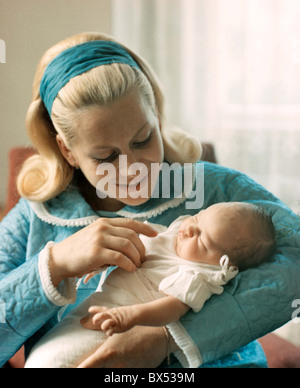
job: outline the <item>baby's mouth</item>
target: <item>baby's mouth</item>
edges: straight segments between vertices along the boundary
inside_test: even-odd
[[[178,240],[180,241],[184,239],[184,233],[181,229],[178,233]]]

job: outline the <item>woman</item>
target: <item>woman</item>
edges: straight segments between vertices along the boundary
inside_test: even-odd
[[[31,138],[39,153],[26,162],[18,178],[18,188],[23,199],[1,224],[0,267],[0,294],[5,306],[5,321],[0,327],[0,363],[4,363],[26,341],[26,351],[46,332],[56,324],[60,314],[69,312],[73,305],[62,311],[60,307],[75,303],[76,297],[76,279],[109,266],[119,266],[128,271],[134,271],[144,258],[144,248],[137,234],[155,235],[151,227],[141,222],[146,220],[168,226],[178,215],[198,213],[199,209],[188,209],[186,196],[177,197],[175,183],[170,181],[169,196],[153,196],[153,191],[162,178],[150,168],[162,162],[195,163],[201,155],[201,147],[184,133],[168,131],[164,122],[163,97],[157,80],[149,66],[137,55],[103,35],[85,33],[67,39],[46,52],[39,65],[33,86],[33,100],[27,113],[27,127]],[[205,164],[204,208],[213,203],[227,201],[257,201],[273,212],[273,220],[278,231],[283,232],[279,237],[280,254],[260,269],[247,271],[232,283],[218,300],[211,299],[199,315],[187,314],[182,320],[182,337],[173,339],[163,328],[138,327],[123,335],[113,336],[80,366],[84,367],[158,367],[166,357],[166,348],[175,353],[182,366],[196,366],[212,361],[208,366],[252,365],[265,366],[266,361],[259,344],[250,342],[290,320],[290,303],[300,288],[295,279],[299,278],[299,219],[277,199],[244,175],[221,167]],[[104,195],[98,188],[99,180],[107,177],[99,167],[105,164],[113,166],[116,172],[114,195]],[[95,290],[101,278],[97,275],[86,285],[80,284],[77,291],[77,304]],[[144,185],[144,177],[148,183],[146,195],[138,197],[130,195],[130,183],[136,180],[135,190],[140,191]],[[142,180],[130,167],[137,163],[147,167]],[[118,163],[125,155],[127,166]],[[194,165],[197,172],[201,170],[202,163]]]

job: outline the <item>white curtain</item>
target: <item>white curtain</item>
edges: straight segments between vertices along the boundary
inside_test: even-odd
[[[296,211],[300,210],[300,0],[112,0],[113,26],[113,35],[135,50],[151,64],[158,74],[164,86],[169,120],[202,140],[214,143],[220,164],[237,169],[248,174],[275,194]]]

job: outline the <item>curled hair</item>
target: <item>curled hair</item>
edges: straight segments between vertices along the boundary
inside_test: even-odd
[[[127,47],[123,46],[131,55],[138,64],[141,70],[136,69],[124,64],[114,64],[97,67],[79,76],[75,77],[61,89],[53,104],[51,119],[41,99],[39,90],[41,79],[48,64],[61,52],[76,45],[90,41],[99,40],[106,40],[115,41],[110,36],[97,33],[81,33],[61,41],[46,52],[39,63],[33,83],[33,100],[29,107],[26,118],[26,125],[29,136],[38,153],[25,162],[19,174],[17,182],[18,191],[22,197],[39,202],[46,201],[58,195],[65,190],[72,180],[74,169],[62,155],[56,140],[56,134],[60,135],[69,148],[76,139],[76,121],[81,110],[91,105],[105,105],[114,101],[132,91],[139,91],[159,117],[162,124],[161,132],[164,146],[165,158],[168,162],[191,163],[196,162],[201,156],[201,146],[193,137],[178,129],[167,128],[164,121],[164,98],[160,84],[155,74],[149,65]]]

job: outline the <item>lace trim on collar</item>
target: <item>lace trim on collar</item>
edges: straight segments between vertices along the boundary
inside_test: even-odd
[[[81,218],[73,219],[64,219],[54,216],[49,212],[44,203],[38,203],[30,201],[29,200],[30,205],[38,218],[47,223],[52,225],[66,227],[81,227],[88,226],[99,218],[98,216],[90,216]]]
[[[44,203],[38,203],[29,201],[31,207],[38,218],[47,223],[52,225],[64,227],[82,227],[87,226],[99,219],[101,217],[97,216],[98,215],[74,219],[65,219],[57,217],[51,214],[47,208]],[[117,215],[125,218],[136,219],[149,219],[160,215],[168,209],[175,208],[179,206],[186,201],[185,195],[183,198],[173,199],[162,204],[155,208],[145,212],[137,213],[133,213],[129,211],[125,211],[121,210],[115,213]]]

